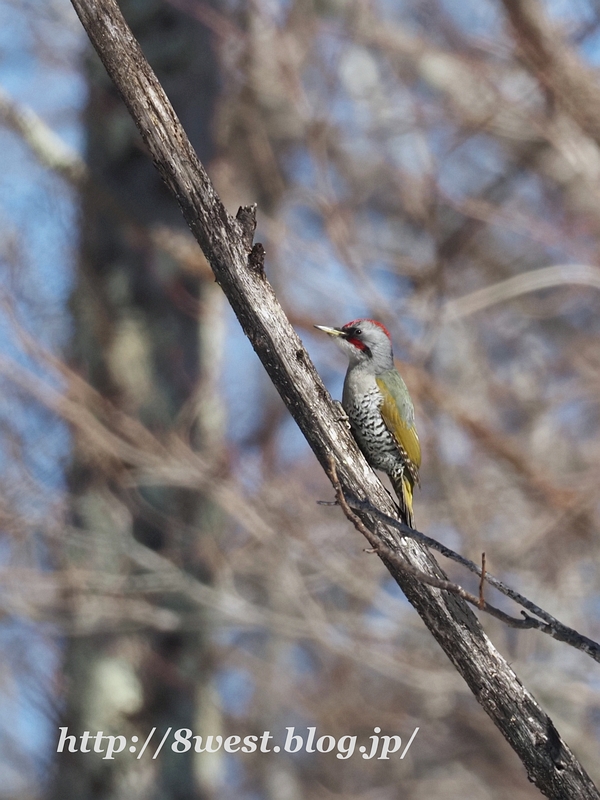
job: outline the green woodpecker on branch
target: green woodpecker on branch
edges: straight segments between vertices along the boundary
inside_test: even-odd
[[[391,337],[384,325],[374,320],[358,319],[337,328],[316,325],[315,327],[334,337],[349,357],[349,365],[344,382],[342,405],[349,419],[353,435],[370,466],[388,475],[399,501],[401,517],[410,527],[414,527],[413,503],[413,487],[419,483],[419,469],[421,462],[421,449],[415,425],[414,407],[404,381],[394,366]]]

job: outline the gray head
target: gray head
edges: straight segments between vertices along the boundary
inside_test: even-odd
[[[356,319],[338,328],[332,328],[324,326],[314,326],[335,337],[337,342],[348,355],[351,367],[360,365],[378,374],[393,367],[393,354],[390,334],[382,323],[368,319]]]

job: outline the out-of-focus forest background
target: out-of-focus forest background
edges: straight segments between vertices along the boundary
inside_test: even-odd
[[[89,45],[67,0],[0,1],[0,654],[0,798],[297,800],[307,798],[524,800],[539,797],[519,763],[377,559],[337,509],[317,505],[332,489],[263,372],[147,155],[135,128]],[[415,506],[418,528],[477,561],[485,550],[489,569],[572,627],[598,640],[600,409],[600,5],[594,0],[463,0],[321,0],[123,0],[123,10],[229,210],[256,201],[269,278],[334,396],[340,397],[345,358],[311,326],[375,316],[392,331],[398,362],[415,402],[425,462]],[[420,732],[405,760],[337,760],[334,754],[175,754],[166,747],[157,759],[55,753],[58,726],[145,738],[150,729],[189,728],[199,735],[284,734],[288,725],[334,735]],[[598,665],[581,653],[534,631],[516,632],[487,617],[484,628],[549,714],[593,778],[600,781],[600,686]],[[472,589],[470,578],[445,564],[451,576]]]

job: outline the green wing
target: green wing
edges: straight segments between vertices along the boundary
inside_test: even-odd
[[[421,464],[421,449],[414,418],[414,408],[405,383],[397,371],[393,369],[383,373],[376,381],[383,397],[381,413],[387,427],[394,436],[409,460],[409,470],[416,483],[418,480],[418,471]]]

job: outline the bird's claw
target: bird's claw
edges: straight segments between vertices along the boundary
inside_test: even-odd
[[[350,422],[349,418],[344,409],[340,401],[334,399],[334,404],[338,412],[337,421],[345,423],[346,427],[350,430]]]

